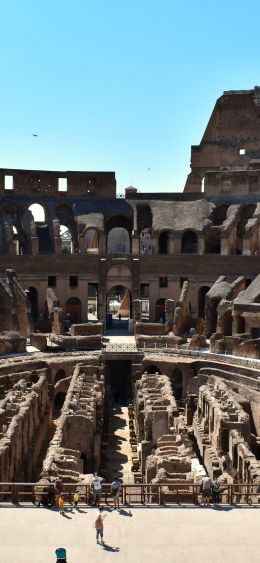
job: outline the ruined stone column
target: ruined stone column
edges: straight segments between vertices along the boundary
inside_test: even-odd
[[[133,317],[135,321],[141,321],[141,300],[137,299],[136,299],[134,300],[133,301]]]

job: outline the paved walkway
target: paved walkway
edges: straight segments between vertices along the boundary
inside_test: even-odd
[[[105,520],[104,548],[96,544],[93,524],[97,509],[81,507],[79,512],[67,512],[64,517],[52,510],[30,506],[26,508],[0,507],[1,516],[0,537],[0,563],[30,563],[50,563],[56,561],[54,552],[57,547],[67,548],[68,563],[106,562],[125,563],[229,563],[233,561],[237,563],[258,563],[260,548],[260,509],[251,507],[247,508],[219,509],[191,507],[187,508],[178,507],[174,508],[161,507],[149,508],[131,508],[131,517],[128,508],[119,513],[110,509]]]
[[[116,474],[119,474],[125,484],[134,482],[133,474],[131,470],[132,461],[131,463],[132,452],[129,440],[129,426],[128,407],[118,406],[114,404],[109,409],[109,421],[110,419],[107,453],[106,452],[107,462],[107,478],[108,482],[111,482]]]

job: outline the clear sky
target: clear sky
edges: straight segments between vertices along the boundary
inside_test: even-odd
[[[0,0],[0,67],[1,77],[0,100],[0,167],[64,170],[115,170],[119,192],[130,184],[142,191],[182,191],[189,168],[190,145],[199,143],[217,98],[227,89],[249,89],[260,83],[260,0],[198,0],[77,0]],[[41,135],[34,139],[32,132]]]

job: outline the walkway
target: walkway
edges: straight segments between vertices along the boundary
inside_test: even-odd
[[[125,406],[120,406],[113,402],[107,409],[108,422],[107,431],[108,431],[105,456],[106,460],[106,478],[107,482],[112,482],[116,473],[120,476],[125,484],[135,482],[131,470],[132,460],[131,462],[132,452],[129,440],[129,427],[128,408]]]
[[[1,507],[1,526],[0,531],[1,563],[27,563],[33,561],[37,563],[56,562],[54,552],[57,547],[67,548],[68,563],[84,563],[91,561],[98,563],[158,563],[162,561],[166,563],[229,563],[233,560],[237,563],[259,563],[260,541],[259,529],[260,519],[260,510],[256,508],[228,508],[218,509],[194,507],[131,508],[131,516],[128,507],[123,509],[121,513],[110,509],[104,523],[104,537],[106,544],[104,548],[96,544],[93,526],[96,515],[96,508],[80,506],[80,511],[66,511],[65,516],[61,516],[55,511],[29,505],[25,508],[13,507]]]

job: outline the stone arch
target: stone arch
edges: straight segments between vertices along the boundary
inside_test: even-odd
[[[210,289],[210,287],[206,286],[201,286],[198,293],[198,317],[200,318],[204,318],[205,314],[205,299],[206,295]]]
[[[117,285],[123,285],[132,292],[132,273],[131,269],[123,263],[120,264],[114,265],[107,271],[107,275],[106,290],[107,292],[113,287]]]
[[[49,225],[46,218],[46,213],[44,208],[41,204],[37,203],[32,203],[28,209],[32,214],[36,228],[36,234],[38,238],[39,246],[39,254],[48,254],[53,252],[53,242]]]
[[[106,223],[105,232],[106,230],[107,252],[109,254],[115,254],[119,253],[130,254],[132,250],[131,247],[132,221],[125,217],[121,216],[116,216],[110,218]]]
[[[62,203],[55,207],[57,218],[58,218],[61,225],[63,225],[70,231],[73,245],[74,252],[78,252],[79,248],[78,235],[77,224],[74,218],[73,210],[71,206],[66,203]]]
[[[82,318],[82,313],[81,302],[79,298],[77,297],[71,297],[67,300],[66,305],[66,314],[71,324],[76,324],[81,322]]]
[[[35,223],[45,223],[46,219],[45,209],[44,208],[41,204],[37,203],[34,203],[30,205],[28,209],[31,211]]]
[[[106,299],[107,307],[106,311],[107,315],[112,315],[112,318],[127,319],[131,318],[132,314],[132,298],[131,291],[126,287],[122,285],[117,284],[110,288],[110,289],[107,293]]]
[[[158,240],[158,253],[161,254],[168,254],[169,252],[169,231],[165,230],[164,230],[160,232]]]
[[[182,400],[183,396],[183,375],[182,371],[178,368],[174,368],[174,369],[171,376],[171,383],[174,396],[177,401],[178,401]]]
[[[74,253],[74,249],[73,245],[72,234],[70,230],[64,225],[60,225],[60,230],[61,246],[61,250],[62,254],[70,254],[70,255]]]
[[[198,248],[198,240],[197,235],[194,231],[190,230],[188,230],[183,233],[182,237],[181,246],[181,252],[185,254],[197,254]]]
[[[66,378],[67,376],[66,372],[62,369],[58,370],[55,376],[55,383],[56,383],[61,380]]]

